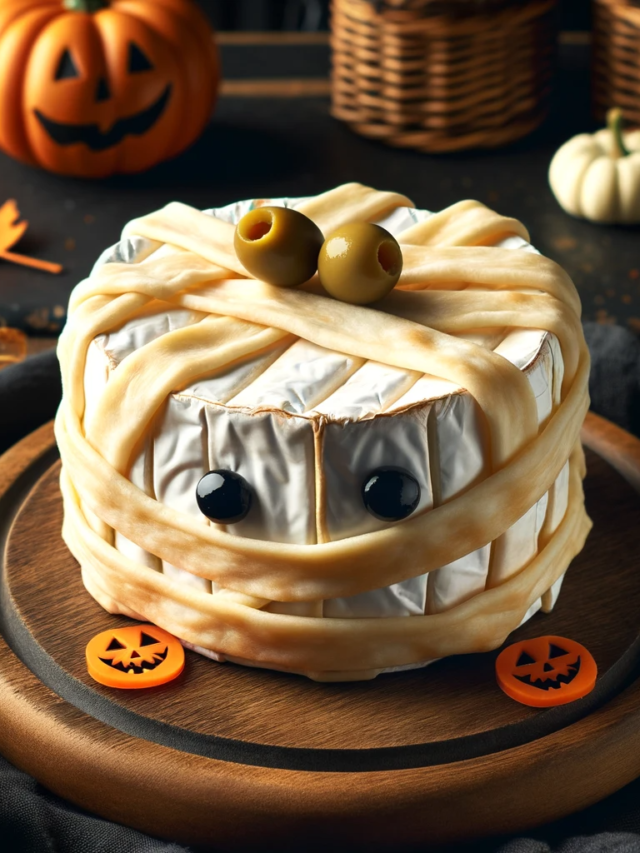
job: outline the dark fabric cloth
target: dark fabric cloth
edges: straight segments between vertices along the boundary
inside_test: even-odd
[[[578,836],[565,839],[557,846],[551,846],[547,842],[530,838],[517,838],[513,839],[500,848],[500,853],[637,853],[640,849],[640,839],[635,835],[628,833],[614,833],[606,832],[593,836]]]
[[[126,853],[201,853],[181,846],[161,841],[80,811],[51,794],[31,778],[0,757],[0,850],[4,853]],[[617,853],[640,853],[640,779],[609,798],[584,811],[518,837],[489,839],[457,847],[456,853]],[[584,329],[592,360],[590,390],[593,410],[640,436],[640,341],[625,328],[586,323]],[[53,352],[36,355],[20,365],[11,366],[0,372],[0,448],[4,449],[54,416],[61,392],[59,368]],[[338,838],[334,850],[341,851]]]
[[[186,848],[150,838],[134,830],[114,824],[71,807],[52,795],[30,777],[0,757],[0,849],[5,853],[185,853]]]
[[[0,454],[18,440],[54,417],[61,395],[61,382],[60,371],[55,352],[49,351],[34,356],[19,364],[9,366],[0,372]]]
[[[590,350],[592,362],[589,386],[592,410],[635,434],[640,436],[640,340],[627,329],[620,326],[584,323],[585,337]]]

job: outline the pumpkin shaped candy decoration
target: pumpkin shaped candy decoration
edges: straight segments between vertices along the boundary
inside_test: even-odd
[[[555,636],[545,636],[515,643],[502,650],[496,661],[496,676],[498,684],[506,694],[520,703],[534,707],[550,707],[569,703],[583,697],[593,690],[597,676],[597,665],[591,653],[582,645],[568,638]]]
[[[555,197],[566,212],[599,223],[640,224],[640,130],[622,133],[622,112],[618,109],[611,109],[607,116],[607,127],[594,134],[580,134],[567,142],[554,154],[549,171],[549,182]]]
[[[86,648],[86,659],[88,672],[95,681],[110,687],[125,689],[139,689],[162,685],[176,678],[184,670],[185,658],[184,649],[177,638],[157,626],[149,624],[138,624],[104,631],[92,638]]]
[[[0,148],[18,160],[69,176],[94,177],[141,171],[175,155],[194,142],[204,128],[213,107],[219,79],[219,61],[210,26],[192,0],[4,0],[0,7]]]

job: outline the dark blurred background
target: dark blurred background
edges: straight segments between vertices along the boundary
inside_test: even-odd
[[[200,209],[221,206],[239,198],[311,195],[338,183],[354,180],[367,184],[392,186],[414,198],[418,205],[435,211],[469,195],[529,223],[538,249],[565,265],[580,290],[586,320],[627,323],[640,334],[640,276],[636,230],[605,229],[567,217],[546,190],[546,175],[553,152],[571,136],[598,127],[592,113],[588,38],[562,38],[551,115],[541,128],[513,145],[498,149],[431,156],[410,150],[398,151],[361,137],[330,116],[329,89],[330,48],[321,33],[328,27],[330,0],[195,0],[218,31],[290,31],[285,39],[229,37],[220,40],[224,87],[212,121],[199,141],[179,157],[136,176],[114,176],[101,182],[67,179],[19,164],[0,153],[1,202],[14,197],[30,227],[18,251],[63,264],[64,272],[55,278],[15,265],[3,264],[0,270],[0,322],[42,337],[60,332],[71,287],[88,274],[99,253],[117,240],[124,222],[177,198]],[[591,26],[591,0],[558,0],[561,31],[588,31]],[[318,38],[295,39],[293,32],[320,33]],[[446,0],[454,10],[462,0]],[[495,0],[476,0],[491,5]]]
[[[328,9],[330,0],[196,0],[218,30],[295,30],[311,31],[328,29]],[[591,6],[590,0],[561,0],[561,29],[570,30],[586,30],[590,28]],[[455,5],[455,0],[450,0],[451,4]]]

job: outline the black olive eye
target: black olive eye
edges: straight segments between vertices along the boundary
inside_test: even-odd
[[[410,515],[418,505],[421,492],[419,483],[413,475],[401,468],[386,466],[375,470],[365,479],[362,489],[362,496],[366,509],[375,517],[381,520],[390,522],[402,520]]]
[[[246,480],[240,475],[232,471],[224,469],[218,469],[207,473],[200,480],[196,488],[196,497],[200,511],[211,520],[220,523],[233,524],[243,519],[249,512],[252,500],[252,491]]]

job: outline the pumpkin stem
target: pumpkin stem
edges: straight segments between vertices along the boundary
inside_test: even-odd
[[[607,116],[607,125],[613,137],[614,151],[614,156],[617,158],[628,156],[630,152],[625,145],[622,133],[623,121],[623,115],[620,108],[613,108],[608,111]]]
[[[87,13],[93,13],[98,11],[108,5],[108,0],[63,0],[64,7],[69,11]]]

